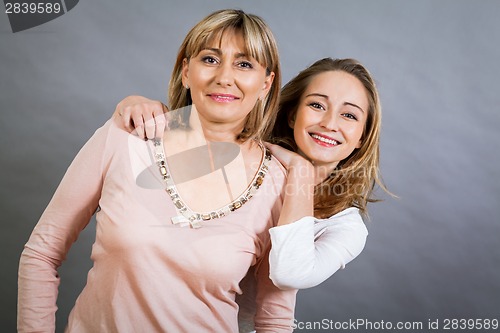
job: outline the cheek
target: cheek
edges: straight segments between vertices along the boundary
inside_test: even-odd
[[[363,134],[366,124],[366,120],[365,120],[354,123],[353,122],[353,126],[349,128],[349,135],[352,141],[354,141],[358,142],[362,138]]]
[[[360,148],[360,147],[362,143],[362,138],[364,130],[364,126],[358,126],[358,127],[354,129],[352,134],[351,137],[351,141],[355,148]]]
[[[242,76],[239,81],[239,85],[241,90],[248,96],[258,96],[262,90],[264,86],[265,82],[264,81],[260,76],[254,75],[249,75],[247,76]]]
[[[360,140],[361,140],[363,134],[364,128],[364,126],[358,126],[360,127],[356,128],[353,134],[354,138],[356,141],[356,142]]]
[[[192,85],[192,87],[201,86],[207,83],[213,76],[210,69],[202,66],[200,66],[197,64],[193,64],[189,67],[189,71],[188,78],[189,76],[190,89]]]
[[[306,107],[302,106],[299,106],[292,121],[293,125],[294,123],[294,128],[298,127],[299,130],[303,130],[308,126],[313,123],[316,122],[314,113],[307,111],[311,111]]]
[[[194,86],[201,86],[206,83],[209,79],[209,74],[204,71],[196,71],[196,74],[192,75],[190,78],[191,84]]]

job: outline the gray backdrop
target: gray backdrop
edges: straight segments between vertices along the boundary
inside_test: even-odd
[[[117,102],[128,94],[140,94],[165,101],[168,80],[178,46],[190,27],[213,10],[224,8],[240,8],[264,17],[273,30],[279,43],[285,82],[316,59],[328,56],[357,58],[369,68],[378,83],[383,104],[383,132],[381,146],[381,166],[386,185],[401,198],[393,199],[381,194],[384,202],[370,205],[369,239],[361,256],[320,286],[299,292],[296,313],[298,321],[334,320],[339,322],[361,319],[376,321],[422,321],[426,327],[428,320],[452,318],[500,318],[500,173],[498,165],[500,148],[500,101],[498,85],[500,74],[499,22],[500,2],[452,0],[430,1],[209,1],[110,1],[82,0],[73,10],[53,21],[33,29],[13,34],[5,14],[0,14],[0,127],[1,185],[0,190],[2,269],[0,274],[2,331],[15,331],[17,264],[24,244],[72,159],[82,145],[111,115]],[[94,230],[94,221],[80,237],[60,271],[62,278],[57,321],[61,332],[74,301],[85,282]]]

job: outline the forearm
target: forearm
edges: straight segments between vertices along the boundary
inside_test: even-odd
[[[26,246],[21,256],[19,268],[18,283],[18,315],[17,320],[18,332],[55,332],[55,314],[57,309],[56,302],[58,293],[59,279],[57,272],[57,268],[60,263],[42,255],[28,246]]]
[[[293,324],[295,305],[296,294],[297,290],[281,290],[273,284],[269,277],[269,259],[267,254],[262,260],[257,268],[256,277],[257,281],[256,304],[255,329],[257,333],[284,333],[293,331]]]
[[[360,254],[364,247],[368,233],[357,208],[350,208],[326,220],[319,220],[317,226],[314,217],[305,217],[294,223],[270,229],[272,248],[270,255],[270,276],[274,283],[282,289],[294,288],[301,289],[313,287],[321,283]]]
[[[285,195],[282,210],[278,222],[278,226],[285,225],[296,221],[303,217],[313,215],[314,207],[314,175],[311,167],[303,164],[291,164],[288,169],[287,181],[285,191]]]

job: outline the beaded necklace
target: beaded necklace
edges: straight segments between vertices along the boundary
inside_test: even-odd
[[[182,224],[189,223],[192,228],[201,228],[200,222],[214,219],[224,217],[234,210],[238,209],[250,199],[260,187],[268,170],[268,165],[271,159],[271,154],[269,150],[263,146],[262,142],[258,142],[259,146],[264,152],[258,172],[255,175],[251,182],[242,194],[230,203],[212,211],[204,212],[196,212],[190,209],[182,199],[177,190],[167,165],[164,151],[163,140],[159,139],[153,139],[154,149],[154,157],[163,180],[166,186],[165,190],[170,197],[176,209],[181,214],[171,218],[172,224]]]

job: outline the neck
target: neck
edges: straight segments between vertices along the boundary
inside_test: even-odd
[[[202,115],[198,113],[193,104],[193,108],[190,117],[190,125],[194,130],[198,131],[204,135],[205,139],[209,141],[226,142],[230,142],[234,143],[239,144],[236,140],[237,135],[243,130],[244,126],[244,120],[239,123],[234,123],[216,122],[205,119]]]
[[[241,132],[240,128],[234,128],[231,126],[227,126],[227,124],[203,124],[202,127],[205,138],[209,141],[226,142],[230,142],[240,144],[236,140],[237,135]]]

